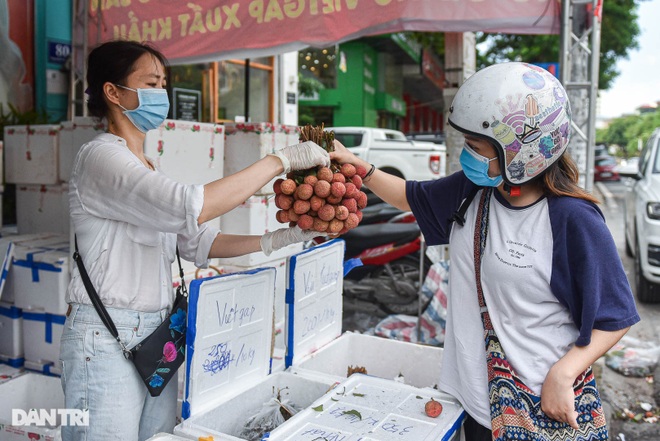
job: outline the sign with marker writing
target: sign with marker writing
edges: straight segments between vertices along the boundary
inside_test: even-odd
[[[341,334],[342,324],[343,263],[345,248],[345,242],[339,238],[310,249],[289,258],[286,298],[286,317],[287,353],[285,362],[287,367],[298,362],[307,355],[335,339]]]
[[[275,268],[264,268],[246,272],[230,274],[208,279],[192,280],[190,289],[186,361],[186,385],[183,413],[184,419],[214,406],[218,399],[244,389],[267,376],[270,370],[270,351],[273,322],[273,307],[275,288]]]

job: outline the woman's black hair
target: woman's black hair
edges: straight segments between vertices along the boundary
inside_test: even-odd
[[[136,61],[145,54],[150,54],[160,61],[166,70],[169,65],[163,54],[150,44],[124,40],[117,40],[104,43],[96,47],[90,52],[87,62],[87,88],[86,93],[88,97],[87,104],[89,112],[92,116],[103,118],[107,115],[109,108],[104,98],[103,85],[107,82],[123,85],[127,77],[133,72]]]

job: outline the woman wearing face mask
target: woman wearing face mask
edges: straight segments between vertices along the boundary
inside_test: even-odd
[[[71,216],[79,250],[92,283],[118,329],[122,342],[130,348],[151,334],[167,315],[174,299],[171,270],[177,244],[182,258],[192,261],[199,267],[207,266],[209,258],[236,256],[254,252],[269,253],[287,245],[309,239],[316,234],[293,228],[286,228],[258,236],[240,236],[224,234],[204,223],[237,207],[276,176],[288,171],[329,164],[328,153],[314,143],[306,143],[288,147],[265,157],[238,173],[204,185],[185,185],[175,182],[158,171],[143,151],[144,134],[164,122],[169,108],[165,74],[167,63],[162,54],[147,44],[125,41],[112,41],[93,49],[88,58],[88,107],[91,115],[107,119],[107,131],[81,147],[74,164],[69,193]],[[89,426],[62,426],[63,440],[144,440],[159,432],[171,432],[175,424],[177,391],[176,376],[157,397],[151,397],[131,361],[125,359],[117,342],[108,331],[92,304],[75,266],[67,295],[70,306],[61,343],[62,378],[66,408],[89,410]]]
[[[478,71],[461,86],[449,110],[448,123],[464,134],[465,144],[460,159],[463,170],[440,180],[424,182],[405,181],[376,169],[364,182],[380,198],[401,209],[413,212],[429,245],[450,244],[451,265],[446,335],[440,388],[457,398],[469,414],[464,426],[467,440],[512,439],[502,426],[502,409],[508,403],[493,401],[494,371],[487,360],[484,333],[488,328],[490,340],[495,334],[509,363],[532,394],[540,397],[534,408],[523,409],[562,435],[551,439],[608,439],[596,387],[588,374],[590,366],[622,337],[639,318],[617,250],[594,197],[577,186],[579,171],[566,152],[569,139],[571,114],[565,91],[559,82],[546,71],[524,63],[503,63]],[[372,168],[338,143],[330,158]],[[590,406],[575,405],[578,382],[588,393]],[[541,439],[522,426],[515,439]],[[485,246],[478,256],[474,246],[483,242]],[[475,228],[478,215],[480,228]]]

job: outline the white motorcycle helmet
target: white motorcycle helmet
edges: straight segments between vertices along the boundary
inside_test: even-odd
[[[475,73],[460,87],[449,110],[448,120],[451,126],[464,133],[489,140],[499,150],[498,155],[504,182],[512,186],[520,186],[538,177],[565,152],[570,138],[571,110],[565,90],[559,81],[545,69],[525,63],[509,62],[487,67]]]

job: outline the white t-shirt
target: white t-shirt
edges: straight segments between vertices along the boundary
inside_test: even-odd
[[[171,307],[174,297],[171,265],[175,257],[175,248],[177,244],[182,258],[194,262],[199,267],[207,267],[210,248],[219,231],[205,224],[198,225],[197,220],[203,205],[204,189],[203,185],[184,185],[172,180],[160,172],[150,170],[131,152],[122,138],[105,132],[82,146],[74,162],[70,184],[69,197],[71,216],[80,254],[93,285],[106,307],[152,312]],[[75,264],[67,296],[70,303],[91,303]]]
[[[597,206],[584,200],[571,197],[544,197],[528,207],[512,207],[496,189],[491,197],[488,236],[482,259],[481,276],[485,299],[493,326],[508,360],[524,383],[538,394],[549,370],[573,345],[584,346],[590,344],[592,329],[611,331],[627,328],[639,320],[631,290],[613,239]],[[466,212],[464,225],[449,220],[467,196],[475,187],[461,171],[442,179],[425,182],[408,181],[406,185],[407,199],[429,245],[450,243],[450,269],[446,331],[440,387],[457,398],[469,414],[484,427],[491,427],[484,331],[477,297],[474,264],[474,228],[481,190],[477,194]]]

